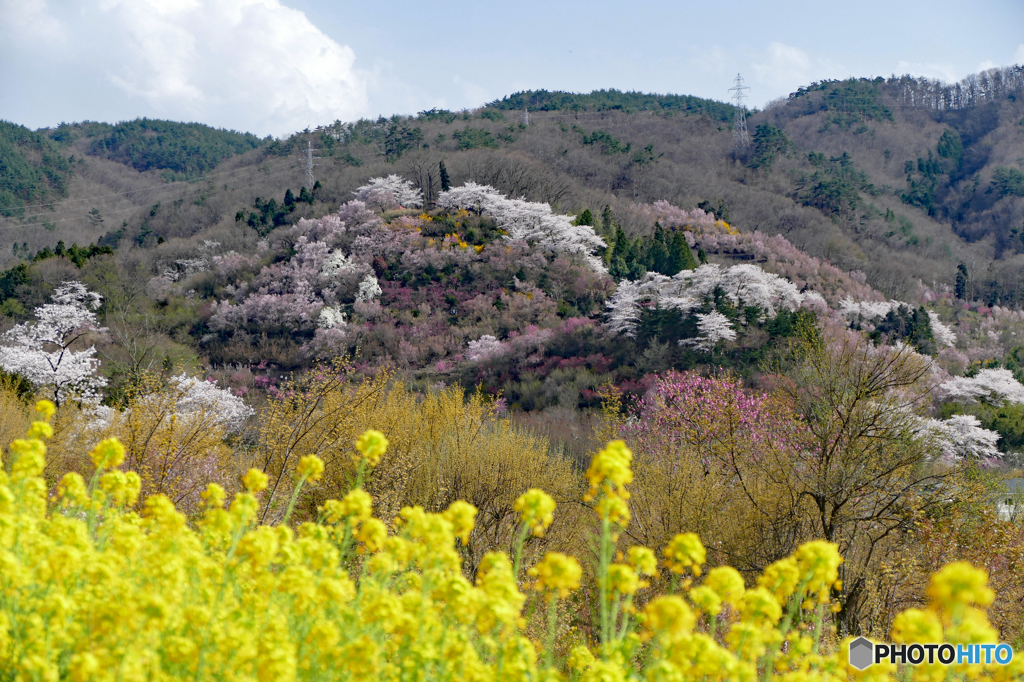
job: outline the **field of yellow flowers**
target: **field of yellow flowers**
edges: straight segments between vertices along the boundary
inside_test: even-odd
[[[318,521],[287,525],[302,486],[318,481],[325,467],[316,456],[306,455],[297,468],[294,493],[280,525],[259,525],[254,521],[267,475],[252,469],[244,478],[245,489],[228,502],[224,489],[213,483],[203,493],[206,509],[194,528],[164,495],[148,496],[140,513],[132,512],[143,484],[136,474],[119,470],[125,450],[116,439],[104,440],[89,453],[97,471],[89,482],[76,473],[65,474],[51,499],[42,476],[54,405],[42,400],[27,437],[12,442],[0,479],[0,680],[260,680],[578,680],[582,682],[720,680],[1022,679],[1024,662],[1017,658],[1008,666],[919,666],[906,670],[879,664],[860,672],[847,665],[849,639],[838,642],[829,629],[830,596],[842,560],[833,544],[809,541],[790,557],[771,565],[749,589],[737,571],[725,566],[704,571],[705,550],[696,534],[679,534],[660,552],[633,546],[625,556],[616,553],[616,537],[630,522],[627,485],[632,481],[631,454],[622,441],[613,441],[592,459],[586,501],[597,511],[602,531],[595,544],[599,623],[572,643],[554,642],[557,605],[581,588],[583,569],[576,558],[551,551],[532,566],[520,566],[524,540],[545,533],[556,511],[553,498],[534,488],[515,502],[521,521],[515,553],[487,553],[471,581],[463,572],[458,547],[474,527],[476,508],[458,501],[439,515],[405,507],[391,529],[373,516],[373,501],[361,482],[388,448],[385,435],[369,430],[356,443],[358,473],[348,494],[322,504]],[[984,609],[993,600],[985,572],[958,562],[933,575],[928,609],[903,612],[894,623],[892,639],[898,642],[996,643]],[[529,592],[546,613],[549,634],[531,635],[523,611]],[[650,596],[646,579],[661,571],[671,576],[671,590]]]

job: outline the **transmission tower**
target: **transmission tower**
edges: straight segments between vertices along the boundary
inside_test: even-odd
[[[524,108],[523,119],[522,124],[523,122],[523,125],[529,126],[530,124],[529,114],[528,107]]]
[[[738,73],[734,82],[734,86],[728,90],[735,93],[731,98],[736,110],[733,135],[736,147],[747,146],[749,142],[745,118],[746,109],[745,104],[746,96],[743,92],[750,88],[744,85],[743,77]]]
[[[305,169],[309,188],[311,192],[316,181],[314,181],[313,169],[315,165],[314,160],[321,158],[312,155],[315,150],[312,149],[311,142],[307,140],[307,147],[305,163]]]

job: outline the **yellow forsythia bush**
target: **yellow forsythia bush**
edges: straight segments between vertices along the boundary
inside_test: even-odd
[[[372,499],[361,487],[363,475],[387,450],[387,438],[371,430],[358,439],[356,485],[341,499],[323,503],[317,523],[269,526],[254,524],[259,498],[268,476],[253,469],[243,479],[246,489],[228,503],[223,489],[212,483],[202,495],[207,508],[193,529],[165,496],[149,496],[140,514],[133,511],[142,483],[136,474],[119,471],[125,449],[114,439],[103,441],[90,454],[97,471],[89,483],[73,472],[64,476],[51,500],[42,477],[50,425],[42,419],[9,447],[10,459],[0,477],[0,680],[261,680],[582,680],[806,680],[889,679],[896,669],[876,664],[862,674],[847,666],[847,642],[829,647],[824,625],[841,559],[834,544],[812,541],[770,567],[749,590],[736,570],[723,566],[704,571],[705,549],[695,534],[676,535],[658,558],[652,550],[635,546],[624,555],[616,553],[616,538],[630,521],[631,452],[616,440],[591,461],[587,498],[598,512],[602,531],[598,551],[599,623],[594,623],[594,642],[579,642],[562,661],[553,659],[556,604],[581,588],[582,570],[576,558],[552,552],[530,567],[519,568],[522,545],[529,534],[542,535],[551,523],[556,503],[540,490],[526,491],[515,504],[522,518],[514,557],[496,552],[485,555],[472,581],[463,575],[458,548],[474,527],[476,508],[458,501],[439,515],[404,507],[391,530],[372,516]],[[992,599],[985,572],[955,563],[934,576],[929,609],[907,611],[896,619],[893,635],[895,641],[995,642],[983,609]],[[549,611],[549,635],[543,642],[525,636],[524,590],[536,592],[535,604]],[[950,670],[967,679],[1009,679],[1023,670],[1016,660],[1009,668],[970,666]],[[324,464],[309,454],[296,467],[296,484],[285,522],[302,487],[323,475]],[[671,592],[634,601],[660,568],[673,577]],[[944,679],[946,670],[913,669],[913,679]],[[43,400],[36,408],[49,420],[54,407]]]

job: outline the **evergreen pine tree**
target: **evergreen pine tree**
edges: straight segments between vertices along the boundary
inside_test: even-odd
[[[664,231],[659,222],[656,226],[654,235],[647,247],[644,259],[644,264],[648,270],[671,276],[676,273],[669,273],[669,254],[666,248]]]
[[[442,191],[449,191],[451,188],[450,182],[450,178],[443,160],[439,162],[439,171],[441,187]]]
[[[965,264],[961,261],[958,265],[954,291],[956,298],[962,300],[966,300],[968,280],[968,272]]]
[[[691,270],[696,269],[697,263],[690,247],[682,231],[676,231],[672,237],[669,248],[669,259],[668,268],[671,272],[667,274],[674,275],[683,270]]]
[[[577,218],[575,222],[576,225],[594,226],[593,218],[593,214],[589,208],[583,211]]]

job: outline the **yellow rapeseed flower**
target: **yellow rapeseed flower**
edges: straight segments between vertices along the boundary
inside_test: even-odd
[[[36,412],[44,416],[44,418],[48,420],[52,418],[57,408],[53,402],[44,399],[36,402],[35,407]]]
[[[634,568],[638,574],[648,576],[653,576],[657,574],[657,559],[654,551],[646,547],[640,546],[632,546],[628,552],[628,558],[629,562]]]
[[[602,519],[606,519],[611,523],[624,528],[628,525],[631,519],[631,514],[628,503],[624,497],[615,494],[602,497],[598,502],[597,507],[598,514]]]
[[[567,664],[570,669],[579,671],[585,669],[591,665],[595,660],[593,653],[585,645],[579,645],[571,649],[567,658]]]
[[[688,568],[692,570],[695,576],[699,576],[701,572],[701,566],[706,562],[706,551],[698,536],[693,533],[681,533],[673,537],[663,551],[666,567],[674,573],[681,574]]]
[[[936,606],[950,608],[959,605],[966,605],[988,607],[994,599],[994,593],[988,586],[988,573],[983,569],[975,568],[968,562],[955,562],[947,565],[933,575],[927,593]]]
[[[916,609],[911,608],[897,615],[893,620],[891,630],[892,641],[899,643],[941,643],[943,639],[943,631],[942,624],[938,616],[932,611]]]
[[[319,481],[325,469],[324,461],[317,456],[310,454],[302,457],[296,469],[296,474],[299,479],[308,481],[314,483]]]
[[[28,433],[28,438],[33,439],[47,439],[52,438],[54,432],[52,426],[46,422],[40,421],[34,421]]]
[[[226,492],[223,487],[216,483],[211,483],[208,484],[206,489],[201,493],[201,497],[205,502],[208,508],[222,508],[226,500]]]
[[[581,567],[575,558],[558,552],[548,552],[543,559],[528,571],[529,575],[537,579],[533,586],[534,590],[543,591],[548,590],[564,599],[572,592],[580,588],[582,573]]]
[[[775,596],[772,591],[762,586],[744,591],[741,608],[740,609],[743,620],[759,625],[773,625],[781,619],[782,609],[779,601]]]
[[[537,489],[530,489],[521,495],[514,503],[514,510],[520,513],[522,523],[531,530],[534,535],[539,537],[544,535],[545,530],[553,523],[553,513],[556,507],[555,501],[544,491]]]
[[[363,522],[355,534],[356,539],[362,543],[366,552],[374,553],[379,551],[383,548],[384,543],[388,536],[385,524],[381,521],[371,517]]]
[[[370,468],[376,467],[382,455],[386,452],[388,445],[388,440],[381,432],[371,429],[364,432],[357,440],[355,446],[357,450],[361,453],[363,459]]]
[[[802,577],[800,567],[793,556],[771,563],[757,580],[758,585],[769,590],[781,604],[786,603],[796,590],[800,583]]]
[[[838,586],[838,569],[843,560],[839,553],[838,545],[822,540],[817,540],[805,543],[799,547],[794,556],[800,567],[800,571],[803,578],[808,580],[807,590],[809,594],[818,594],[818,603],[828,603],[830,599],[830,591],[833,586]]]
[[[641,586],[645,586],[647,583],[641,583],[636,573],[630,565],[614,563],[608,567],[608,583],[611,590],[620,594],[629,595],[633,595]]]
[[[742,602],[745,589],[745,583],[737,570],[728,566],[722,566],[711,569],[704,581],[703,585],[711,589],[725,602],[737,608]]]
[[[608,494],[618,493],[625,497],[629,496],[622,487],[633,481],[633,473],[631,469],[632,454],[623,440],[612,440],[607,446],[594,456],[586,474],[591,487],[588,493],[589,499],[594,499],[601,492]]]
[[[46,445],[40,440],[32,437],[32,439],[16,439],[9,444],[9,450],[13,457],[11,476],[12,481],[19,481],[36,477],[41,475],[45,468]]]
[[[475,521],[478,511],[476,507],[465,501],[457,500],[449,505],[449,506],[442,516],[452,524],[455,536],[459,538],[464,546],[468,543],[469,537],[475,525]]]
[[[96,445],[90,453],[90,457],[95,466],[99,469],[113,468],[119,466],[124,462],[125,456],[125,448],[117,438],[110,438],[102,441]]]
[[[267,474],[257,469],[249,469],[247,473],[243,476],[242,482],[248,492],[255,494],[264,490],[268,487],[269,481]]]
[[[336,525],[345,519],[356,525],[371,518],[372,512],[372,499],[370,495],[359,487],[348,492],[342,500],[329,500],[320,508],[327,522]]]
[[[647,638],[654,636],[663,636],[670,640],[674,640],[689,634],[696,622],[696,617],[688,604],[680,597],[673,595],[662,595],[654,598],[646,605],[642,613]]]

